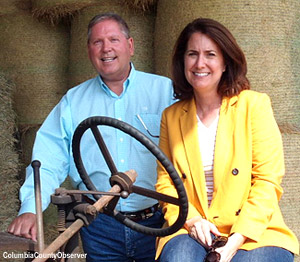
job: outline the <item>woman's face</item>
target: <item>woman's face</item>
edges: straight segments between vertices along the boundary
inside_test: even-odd
[[[220,49],[214,41],[206,35],[199,32],[192,34],[189,40],[187,45],[187,49],[184,56],[184,66],[185,76],[187,80],[194,89],[194,91],[202,93],[212,92],[216,93],[222,75],[225,70],[224,59],[222,53]]]

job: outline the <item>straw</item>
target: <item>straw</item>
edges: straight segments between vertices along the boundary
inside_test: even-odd
[[[16,83],[16,91],[14,96],[15,108],[19,124],[41,124],[48,114],[60,99],[67,89],[67,76],[69,45],[69,34],[66,27],[62,25],[54,27],[33,18],[30,12],[20,11],[12,15],[0,16],[0,30],[1,34],[0,41],[0,68]]]
[[[43,19],[47,21],[51,24],[55,25],[62,21],[67,21],[73,18],[74,14],[78,13],[81,9],[87,6],[92,4],[99,3],[99,0],[32,0],[32,11],[33,15],[39,19]]]
[[[17,151],[15,145],[17,141],[14,135],[16,131],[16,125],[15,120],[16,116],[13,110],[13,106],[12,97],[15,86],[1,71],[0,73],[0,182],[0,200],[1,204],[0,215],[0,231],[5,231],[13,216],[17,215],[18,205],[18,190],[19,186],[18,175],[20,169],[20,165]]]

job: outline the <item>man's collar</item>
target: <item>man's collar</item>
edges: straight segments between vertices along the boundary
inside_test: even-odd
[[[102,79],[102,78],[99,74],[98,77],[100,85],[100,87],[104,90],[106,94],[115,98],[120,98],[127,92],[130,87],[131,83],[132,83],[134,78],[136,74],[136,71],[134,66],[132,62],[130,62],[130,68],[131,66],[130,72],[128,78],[124,81],[123,86],[123,91],[121,95],[119,96],[110,90],[109,88]]]

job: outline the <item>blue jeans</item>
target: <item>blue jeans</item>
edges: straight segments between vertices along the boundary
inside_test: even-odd
[[[110,216],[100,213],[96,219],[87,227],[83,227],[80,231],[84,252],[87,253],[87,262],[114,262],[128,262],[132,261],[139,262],[151,262],[155,261],[155,245],[156,237],[139,233],[125,226]],[[138,223],[148,227],[159,228],[163,225],[163,216],[161,211],[157,211],[153,216],[147,219],[139,221]]]
[[[205,248],[192,238],[186,234],[184,235],[179,235],[173,238],[166,244],[161,253],[159,261],[162,262],[202,262],[207,252]],[[238,250],[237,254],[232,258],[231,262],[290,262],[294,261],[294,255],[287,250],[279,247],[269,246],[258,248],[250,251],[242,250]]]

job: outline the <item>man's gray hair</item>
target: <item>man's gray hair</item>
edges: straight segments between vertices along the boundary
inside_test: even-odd
[[[99,14],[93,17],[89,23],[88,28],[88,42],[89,44],[91,33],[92,27],[99,23],[105,20],[112,20],[118,23],[121,31],[128,40],[130,37],[130,31],[128,26],[124,19],[120,16],[114,13],[102,13],[104,14]]]

